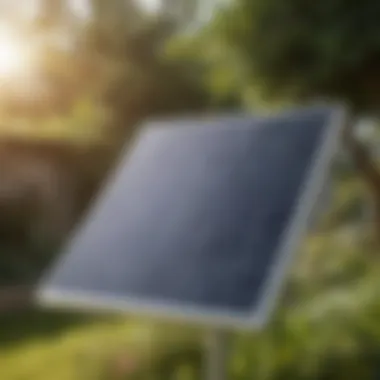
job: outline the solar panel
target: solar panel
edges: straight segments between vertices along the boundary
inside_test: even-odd
[[[234,117],[212,123],[193,120],[189,122],[177,121],[151,123],[141,130],[133,146],[123,158],[83,224],[64,250],[63,255],[42,281],[37,295],[40,302],[49,305],[119,311],[139,315],[149,315],[198,323],[243,328],[258,327],[264,323],[274,306],[293,252],[306,229],[314,205],[323,187],[344,115],[343,110],[330,107],[317,106],[266,118]]]

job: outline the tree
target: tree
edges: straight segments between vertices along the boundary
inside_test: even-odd
[[[225,9],[215,21],[216,39],[238,60],[245,83],[268,101],[290,101],[298,104],[313,99],[339,100],[348,105],[351,113],[345,129],[344,139],[360,172],[368,185],[374,200],[377,213],[377,233],[380,233],[380,173],[371,157],[369,150],[354,137],[353,128],[356,120],[364,114],[375,113],[380,101],[380,25],[378,21],[380,16],[380,3],[375,0],[365,0],[358,2],[347,0],[329,0],[309,2],[294,0],[236,0],[231,7]]]
[[[188,62],[172,59],[166,54],[166,45],[175,33],[175,25],[170,21],[163,18],[150,19],[146,18],[139,25],[134,25],[122,35],[113,30],[98,29],[95,20],[87,38],[91,42],[92,50],[102,57],[103,73],[98,81],[99,85],[98,91],[99,97],[113,115],[110,132],[115,134],[116,139],[119,143],[124,141],[142,120],[153,117],[162,117],[206,110],[211,106],[211,95],[203,81],[202,65],[198,65],[194,62]]]

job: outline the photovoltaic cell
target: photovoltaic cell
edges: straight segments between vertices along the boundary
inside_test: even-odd
[[[190,321],[239,326],[247,326],[264,321],[278,292],[290,253],[304,231],[328,170],[343,111],[328,107],[309,107],[301,110],[267,118],[238,117],[218,119],[214,122],[180,121],[153,123],[142,129],[133,147],[124,157],[84,223],[67,247],[58,263],[42,282],[37,296],[44,303],[80,307],[92,307],[169,317],[181,317]]]

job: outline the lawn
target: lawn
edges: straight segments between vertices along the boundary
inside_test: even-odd
[[[126,340],[130,340],[138,332],[135,327],[131,328],[132,324],[125,321],[67,314],[49,313],[31,311],[22,313],[3,316],[0,319],[0,364],[2,380],[28,380],[32,379],[45,380],[52,379],[57,380],[96,379],[90,372],[96,367],[92,362],[97,360],[97,355],[101,355],[114,346],[123,344]]]
[[[171,361],[176,360],[172,354],[181,354],[181,349],[177,349],[179,341],[182,348],[182,359],[187,355],[184,361],[196,360],[199,367],[199,351],[197,346],[182,343],[185,342],[198,342],[197,335],[180,327],[176,328],[170,327],[170,334],[165,333],[167,327],[163,327],[161,335],[154,324],[143,321],[138,322],[114,317],[98,317],[74,314],[68,314],[34,311],[0,316],[0,380],[29,380],[33,379],[44,380],[90,380],[131,378],[132,375],[125,377],[117,376],[117,372],[123,373],[146,372],[162,373],[160,378],[165,378],[164,374],[168,373],[170,365],[169,361],[157,361],[161,353],[166,354]]]

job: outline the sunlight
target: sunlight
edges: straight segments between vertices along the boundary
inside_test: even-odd
[[[27,72],[30,67],[32,59],[30,47],[24,42],[20,36],[9,27],[2,25],[0,27],[0,77],[8,79],[21,76]]]
[[[161,5],[161,1],[159,0],[139,0],[138,3],[142,6],[145,11],[153,13],[158,11],[159,10]]]
[[[20,46],[13,41],[8,37],[0,36],[0,75],[7,75],[20,70],[24,65],[24,57],[23,52]]]

